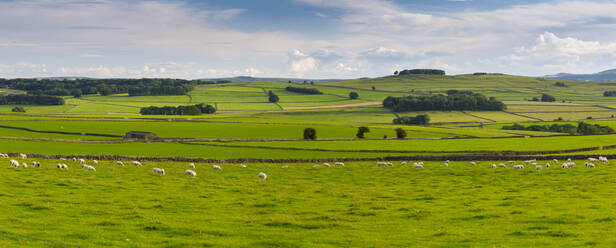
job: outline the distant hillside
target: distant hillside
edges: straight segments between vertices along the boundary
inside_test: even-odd
[[[305,81],[310,82],[320,83],[333,82],[343,81],[349,79],[310,79],[288,78],[264,78],[245,76],[237,76],[239,77],[217,78],[213,78],[199,79],[202,80],[216,81],[225,80],[229,80],[233,82],[240,82],[257,81],[280,82],[286,82],[291,81],[295,83],[301,83]]]
[[[560,73],[555,75],[545,76],[546,78],[566,80],[579,81],[616,81],[616,69],[611,69],[613,70],[608,70],[593,74],[576,74]]]

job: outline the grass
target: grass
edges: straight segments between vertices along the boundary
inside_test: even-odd
[[[212,171],[207,164],[197,164],[197,178],[184,178],[185,163],[144,163],[144,167],[117,167],[106,161],[99,165],[95,173],[83,171],[70,161],[67,172],[52,168],[57,161],[44,160],[42,169],[0,167],[0,197],[4,211],[0,211],[1,230],[25,236],[0,235],[0,247],[57,247],[50,243],[30,239],[37,238],[85,247],[373,247],[529,246],[555,247],[588,246],[614,246],[616,238],[606,234],[616,219],[611,198],[616,192],[613,186],[616,167],[602,166],[594,170],[584,168],[566,169],[545,169],[539,173],[533,170],[489,169],[487,163],[480,163],[478,167],[470,168],[467,162],[453,162],[449,168],[443,168],[440,162],[427,162],[423,171],[408,167],[378,168],[372,163],[349,163],[343,168],[312,168],[312,164],[294,164],[284,170],[280,165],[248,164],[248,168],[240,168],[236,165],[221,165],[225,171]],[[152,167],[165,168],[167,175],[163,176],[151,174]],[[259,181],[256,176],[261,170],[269,175],[266,182]]]

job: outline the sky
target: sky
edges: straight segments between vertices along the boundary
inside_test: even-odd
[[[206,1],[70,0],[28,0],[12,1],[0,0],[0,78],[80,76],[102,78],[127,78],[160,77],[195,79],[238,76],[320,78],[354,78],[390,75],[396,70],[418,68],[444,69],[448,74],[492,72],[532,76],[550,75],[562,72],[575,73],[592,73],[616,68],[616,2],[599,0],[543,0],[498,1],[494,0],[213,0]]]

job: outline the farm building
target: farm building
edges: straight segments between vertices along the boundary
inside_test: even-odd
[[[147,140],[154,140],[158,139],[158,136],[155,134],[151,132],[134,131],[130,131],[129,133],[128,131],[124,137],[124,139],[128,139]]]

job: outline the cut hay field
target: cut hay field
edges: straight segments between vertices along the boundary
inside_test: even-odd
[[[4,209],[0,213],[0,247],[333,247],[468,247],[505,246],[518,247],[530,246],[553,247],[594,246],[607,247],[616,245],[616,238],[604,234],[613,227],[616,217],[613,212],[616,169],[612,166],[601,166],[594,170],[581,167],[570,169],[551,168],[538,172],[532,170],[490,169],[487,163],[480,163],[478,167],[469,167],[467,162],[454,162],[446,169],[441,162],[427,162],[424,170],[396,165],[390,168],[375,167],[374,163],[346,163],[345,167],[313,168],[311,164],[292,164],[287,169],[278,164],[248,164],[246,169],[234,164],[221,165],[224,171],[215,171],[205,164],[197,164],[197,178],[188,178],[183,175],[187,163],[144,163],[144,167],[117,167],[110,161],[102,161],[95,173],[82,170],[76,164],[69,162],[69,170],[63,171],[53,168],[57,160],[42,160],[42,168],[18,168],[0,167],[0,200]],[[151,173],[153,167],[165,168],[167,175],[162,176]],[[256,177],[259,172],[267,172],[267,181],[263,182]]]

